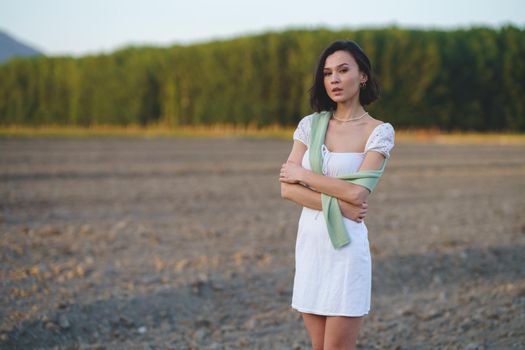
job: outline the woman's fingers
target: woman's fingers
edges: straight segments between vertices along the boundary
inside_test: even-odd
[[[286,169],[285,167],[286,163],[285,163],[283,164],[282,165],[280,171],[280,177],[285,177],[286,173]]]
[[[283,163],[280,172],[280,180],[283,182],[294,183],[298,182],[295,179],[291,178],[290,174],[289,173],[289,164],[292,164],[292,162],[286,162],[288,163]]]
[[[286,163],[285,163],[283,164],[282,165],[280,171],[280,173],[283,177],[286,173]]]

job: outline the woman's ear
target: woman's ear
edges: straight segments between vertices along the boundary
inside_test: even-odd
[[[368,77],[365,73],[361,72],[360,75],[360,82],[361,84],[367,82],[368,78]]]

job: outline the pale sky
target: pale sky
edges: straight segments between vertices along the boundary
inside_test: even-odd
[[[49,55],[81,55],[91,53],[108,52],[130,44],[140,45],[145,44],[164,46],[179,43],[185,44],[189,43],[290,28],[314,28],[322,26],[334,29],[380,27],[394,24],[401,27],[420,28],[438,28],[443,29],[481,25],[497,27],[508,23],[525,28],[525,0],[376,0],[362,1],[348,0],[344,1],[276,0],[192,0],[188,1],[168,0],[0,0],[0,29],[21,41],[37,48]]]

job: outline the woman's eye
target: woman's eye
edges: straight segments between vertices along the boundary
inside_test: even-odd
[[[346,69],[341,69],[340,72],[343,73],[347,72],[349,70],[345,68]]]
[[[324,72],[324,76],[329,76],[331,73],[332,72]]]

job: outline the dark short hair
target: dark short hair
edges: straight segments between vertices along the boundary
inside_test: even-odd
[[[367,75],[368,79],[364,88],[360,89],[359,100],[361,105],[367,105],[379,98],[379,86],[372,71],[372,67],[369,59],[359,45],[353,41],[349,40],[338,40],[329,45],[322,53],[319,58],[315,69],[313,86],[310,90],[310,103],[312,108],[318,112],[328,110],[335,110],[336,104],[328,95],[324,86],[324,66],[327,57],[337,51],[345,51],[352,55],[358,65],[360,71]]]

